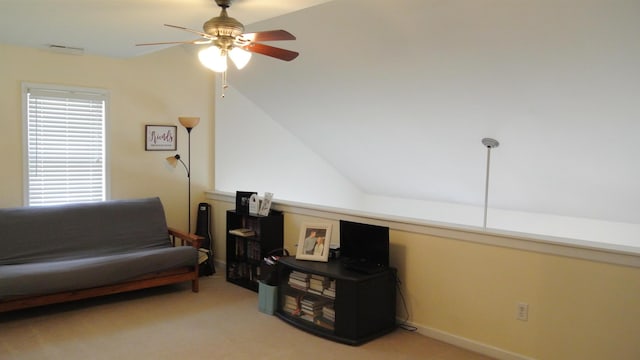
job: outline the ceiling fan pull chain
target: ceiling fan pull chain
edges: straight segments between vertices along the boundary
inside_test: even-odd
[[[221,73],[221,84],[222,82],[221,91],[221,98],[224,98],[225,96],[225,91],[228,87],[227,76],[227,71],[225,71]]]

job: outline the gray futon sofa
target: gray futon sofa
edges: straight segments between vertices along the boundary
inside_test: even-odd
[[[187,234],[167,227],[163,207],[159,198],[120,200],[41,207],[0,208],[0,312],[109,294],[185,281],[192,281],[192,291],[198,292],[198,250],[203,238],[193,234]],[[187,243],[192,246],[176,246],[176,238],[180,239],[180,245]]]

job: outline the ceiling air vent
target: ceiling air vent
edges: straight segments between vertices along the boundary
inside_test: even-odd
[[[83,55],[84,53],[84,48],[73,47],[61,45],[50,44],[47,47],[50,51],[67,54],[76,55]]]

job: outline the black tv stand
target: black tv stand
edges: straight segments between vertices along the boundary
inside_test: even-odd
[[[365,259],[344,259],[342,262],[343,267],[348,270],[365,274],[374,274],[385,271],[389,268],[387,266],[370,262]]]
[[[321,262],[295,260],[295,257],[282,257],[279,262],[278,306],[276,316],[296,327],[316,335],[335,341],[351,345],[358,345],[393,331],[396,327],[395,313],[396,305],[396,271],[392,268],[386,268],[379,272],[371,274],[360,273],[346,269],[339,260],[331,260],[327,263]]]

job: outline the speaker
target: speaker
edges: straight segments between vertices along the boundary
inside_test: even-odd
[[[204,237],[204,240],[201,246],[200,252],[206,254],[206,260],[200,263],[199,272],[200,276],[211,275],[215,272],[213,261],[213,256],[211,228],[211,205],[207,203],[200,203],[198,206],[196,228],[195,234]]]

